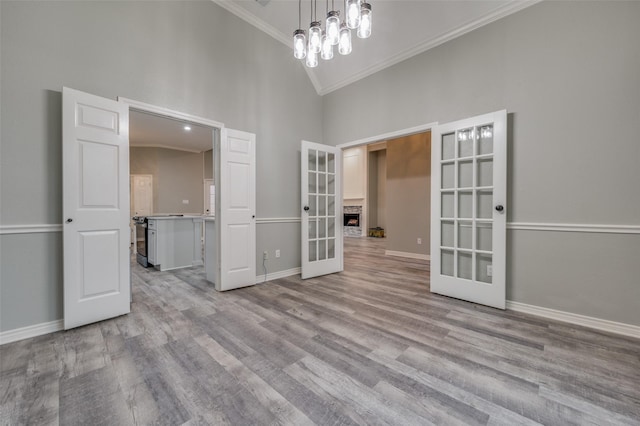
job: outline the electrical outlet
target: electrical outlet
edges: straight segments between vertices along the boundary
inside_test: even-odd
[[[186,205],[190,204],[189,203],[189,200],[182,200],[182,203]]]
[[[492,269],[492,265],[490,264],[488,265],[487,266],[487,275],[488,277],[492,277],[493,273]]]
[[[278,250],[275,250],[275,256],[276,258],[280,258],[281,254],[280,249],[276,249]]]
[[[268,258],[268,251],[264,251],[263,254],[263,260],[267,260]]]
[[[417,244],[420,245],[422,244],[422,240],[421,238],[417,238]]]

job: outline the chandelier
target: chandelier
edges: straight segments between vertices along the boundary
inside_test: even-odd
[[[371,35],[371,22],[372,12],[371,5],[365,0],[344,0],[345,19],[340,23],[340,11],[335,10],[334,0],[331,0],[331,10],[329,10],[329,0],[325,0],[327,14],[323,29],[322,22],[317,19],[317,0],[310,0],[311,20],[307,36],[307,32],[301,28],[301,6],[302,0],[299,0],[299,16],[298,29],[293,32],[293,43],[294,57],[298,59],[306,59],[306,65],[311,68],[318,67],[318,55],[324,60],[331,60],[334,55],[334,46],[338,45],[338,54],[347,55],[352,52],[351,31],[356,30],[357,37],[365,39]]]

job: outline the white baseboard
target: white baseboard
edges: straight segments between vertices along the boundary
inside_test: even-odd
[[[385,250],[385,255],[392,256],[402,257],[414,259],[425,260],[430,260],[430,255],[421,254],[406,252],[387,250]]]
[[[0,345],[1,345],[17,341],[63,330],[63,320],[56,320],[50,322],[33,325],[3,332],[0,333]]]
[[[633,325],[606,320],[552,309],[511,301],[506,301],[506,309],[569,323],[591,328],[617,334],[636,338],[640,338],[640,326]]]
[[[288,269],[289,270],[278,271],[273,273],[267,274],[266,279],[264,274],[256,276],[256,284],[262,283],[268,281],[300,274],[302,269],[299,267]]]
[[[636,338],[640,338],[640,326],[631,325],[557,310],[511,301],[506,301],[506,308],[515,311],[573,324],[622,335]],[[56,320],[50,322],[33,325],[3,332],[0,332],[0,345],[11,343],[17,341],[63,330],[63,320]],[[287,270],[275,272],[267,275],[267,281],[295,275],[302,273],[300,267]],[[264,282],[264,275],[256,277],[256,284]]]

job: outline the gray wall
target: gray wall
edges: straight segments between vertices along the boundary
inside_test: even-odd
[[[163,148],[154,148],[132,147],[130,151],[130,174],[153,174],[153,212],[157,214],[202,214],[204,210],[204,199],[205,153],[195,153]],[[189,200],[189,204],[183,204],[183,200]],[[211,151],[208,152],[211,157]]]
[[[301,139],[322,142],[322,100],[315,92],[301,64],[293,58],[288,48],[208,0],[196,2],[93,2],[68,1],[58,2],[0,1],[1,37],[0,99],[1,115],[0,219],[2,225],[57,224],[62,223],[61,122],[61,87],[66,86],[112,99],[120,96],[223,122],[228,127],[257,134],[257,218],[299,216],[299,148]],[[0,332],[62,318],[62,249],[60,232],[27,234],[0,235],[1,261]],[[277,261],[285,269],[299,264],[299,254],[290,248],[299,246],[299,222],[257,225],[257,251],[281,249],[283,257]]]
[[[323,98],[325,140],[334,145],[431,122],[445,122],[506,108],[509,112],[508,171],[508,222],[640,225],[639,167],[640,145],[640,2],[542,2],[375,74]],[[640,235],[514,230],[508,231],[507,258],[507,298],[516,301],[640,326],[640,261]]]
[[[431,136],[430,132],[418,134],[387,141],[386,158],[386,187],[388,192],[386,198],[386,224],[387,250],[426,255],[430,254],[430,210],[431,152],[430,148]],[[418,237],[422,240],[422,244],[417,244]]]

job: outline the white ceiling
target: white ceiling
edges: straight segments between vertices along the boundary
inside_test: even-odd
[[[305,68],[317,92],[322,95],[338,89],[387,67],[538,2],[539,0],[369,0],[373,11],[372,37],[363,41],[353,34],[353,52],[346,57],[336,53],[331,61],[321,61],[316,69]],[[298,26],[298,0],[271,0],[264,7],[261,0],[212,0],[215,2],[288,46],[292,46],[292,33]],[[307,29],[311,20],[310,11],[310,0],[302,0],[302,28]],[[323,21],[326,16],[326,1],[318,0],[317,19]],[[336,9],[342,11],[343,0],[335,0]]]
[[[129,118],[129,134],[130,146],[135,147],[158,147],[193,152],[202,152],[212,149],[213,141],[213,133],[212,128],[184,121],[142,112],[131,110]],[[184,128],[185,125],[191,126],[191,130],[187,132]]]

